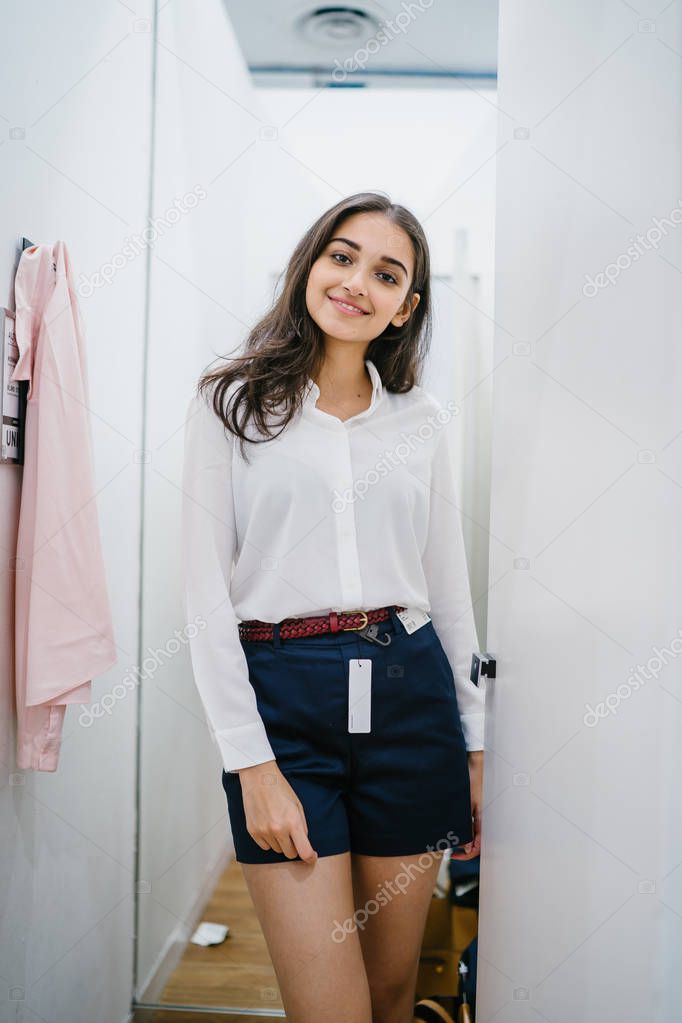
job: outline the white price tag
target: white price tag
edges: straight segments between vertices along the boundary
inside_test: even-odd
[[[371,732],[371,675],[372,663],[371,659],[350,659],[349,664],[348,705],[348,732]]]
[[[418,629],[428,623],[431,619],[428,613],[417,608],[408,608],[404,611],[397,611],[396,614],[401,621],[407,633],[411,634]]]

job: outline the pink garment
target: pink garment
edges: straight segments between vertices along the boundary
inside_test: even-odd
[[[111,668],[117,661],[96,506],[84,336],[69,257],[64,242],[29,247],[22,252],[15,280],[16,338],[20,356],[11,380],[29,380],[24,443],[24,462],[17,546],[15,605],[15,646],[17,726],[17,767],[51,772],[57,769],[66,705],[91,701],[91,678]]]

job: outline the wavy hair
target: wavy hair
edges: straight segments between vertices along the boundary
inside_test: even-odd
[[[344,219],[356,213],[380,213],[404,230],[410,238],[414,254],[414,270],[405,301],[417,292],[421,299],[401,328],[389,323],[383,332],[369,343],[364,357],[375,364],[385,389],[397,393],[407,392],[418,383],[431,340],[432,324],[429,250],[424,231],[416,217],[405,207],[393,203],[382,193],[365,192],[352,195],[340,201],[317,219],[299,241],[285,270],[282,290],[270,309],[251,330],[244,344],[244,355],[231,357],[228,364],[202,374],[197,385],[198,394],[211,389],[213,408],[227,429],[239,438],[243,456],[245,441],[258,442],[244,431],[250,418],[266,442],[277,437],[302,406],[303,392],[309,378],[315,379],[324,361],[324,333],[309,314],[306,303],[306,289],[309,272]],[[266,417],[278,415],[282,428],[273,434]],[[225,397],[234,382],[240,380],[242,385],[234,388],[226,408]]]

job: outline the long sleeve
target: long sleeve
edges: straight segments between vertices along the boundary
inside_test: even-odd
[[[236,545],[236,533],[232,484],[233,435],[228,432],[206,398],[195,394],[188,407],[185,434],[182,510],[182,560],[186,621],[198,623],[196,635],[190,639],[190,652],[195,682],[206,714],[212,738],[220,752],[225,770],[230,772],[275,759],[249,678],[247,661],[239,639],[238,624],[230,596],[230,582]]]
[[[66,706],[91,702],[92,679],[117,665],[117,656],[97,506],[89,406],[85,335],[77,300],[70,256],[63,241],[32,246],[22,253],[15,280],[16,334],[19,356],[11,380],[28,382],[20,510],[17,534],[15,586],[15,689],[17,716],[16,760],[18,768],[54,773],[58,768]]]
[[[484,749],[484,717],[485,689],[470,681],[471,654],[479,649],[472,604],[467,562],[454,471],[455,462],[454,445],[451,431],[446,423],[436,441],[430,487],[429,532],[422,560],[428,588],[431,618],[453,672],[461,721],[467,750]]]

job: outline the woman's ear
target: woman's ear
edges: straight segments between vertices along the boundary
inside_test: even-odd
[[[394,326],[401,327],[408,319],[420,301],[420,294],[415,291],[410,298],[406,298],[402,305],[391,321]]]

